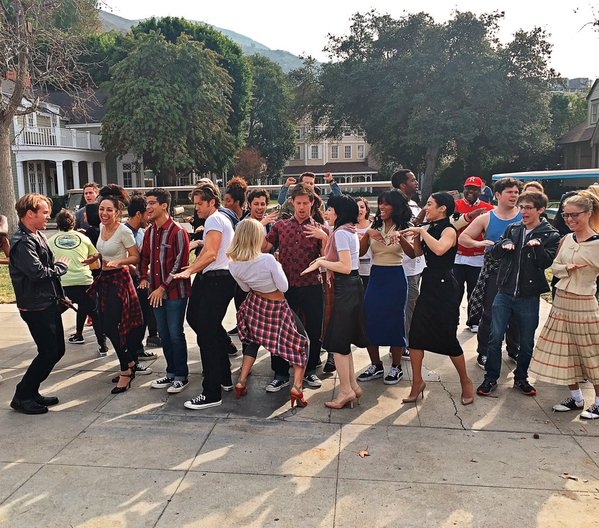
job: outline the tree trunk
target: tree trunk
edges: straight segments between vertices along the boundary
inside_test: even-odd
[[[7,216],[9,227],[9,237],[16,229],[18,220],[15,209],[15,203],[16,203],[12,171],[11,158],[11,149],[10,122],[6,122],[0,121],[0,214]]]
[[[421,197],[423,202],[426,202],[432,193],[433,180],[437,165],[440,148],[437,146],[429,146],[426,151],[425,158],[425,171],[421,187]]]

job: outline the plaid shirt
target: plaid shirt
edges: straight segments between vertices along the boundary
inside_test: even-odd
[[[311,286],[320,284],[320,276],[318,270],[302,276],[301,272],[309,266],[312,261],[321,256],[322,243],[320,239],[306,237],[304,226],[308,224],[317,227],[322,227],[322,225],[309,218],[301,224],[296,220],[295,216],[286,220],[281,220],[274,224],[266,238],[269,243],[279,250],[279,260],[287,277],[290,287],[296,287]]]
[[[189,238],[187,232],[170,218],[165,222],[159,229],[153,224],[146,230],[141,251],[140,280],[148,280],[152,291],[161,286],[166,290],[167,299],[174,300],[188,298],[191,293],[191,279],[173,280],[170,274],[180,272],[182,268],[189,265]]]

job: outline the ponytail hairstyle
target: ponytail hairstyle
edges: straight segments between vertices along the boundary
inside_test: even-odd
[[[564,202],[564,206],[570,204],[574,204],[582,208],[586,211],[591,211],[591,216],[588,223],[595,232],[599,232],[599,194],[596,194],[594,189],[588,189],[577,192],[578,194],[569,198]]]
[[[130,197],[127,191],[123,187],[116,184],[108,184],[100,189],[98,199],[98,203],[103,200],[107,200],[111,201],[116,209],[122,212],[129,205]]]

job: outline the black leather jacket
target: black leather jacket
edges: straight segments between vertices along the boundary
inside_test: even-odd
[[[67,265],[54,262],[54,257],[43,234],[38,232],[39,238],[20,222],[18,228],[11,238],[11,247],[9,263],[9,269],[18,308],[26,310],[42,310],[57,304],[57,298],[64,297],[60,279],[67,271]]]
[[[492,257],[501,261],[498,273],[498,291],[511,296],[524,297],[538,296],[542,293],[550,291],[544,271],[553,263],[561,239],[558,231],[549,224],[546,219],[542,218],[541,224],[525,236],[526,229],[522,221],[509,225],[502,237],[495,245],[491,253]],[[526,243],[537,238],[541,243],[537,246],[526,246]],[[511,241],[515,245],[515,250],[505,250],[504,245]]]

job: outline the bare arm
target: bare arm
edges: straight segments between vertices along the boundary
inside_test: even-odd
[[[311,263],[309,267],[302,271],[301,275],[303,275],[314,271],[321,267],[337,273],[348,274],[351,272],[351,254],[349,250],[342,250],[338,252],[339,257],[339,261],[331,261],[327,260],[323,257],[318,258]]]
[[[175,279],[182,279],[189,278],[192,274],[200,272],[206,268],[210,264],[216,260],[222,240],[222,234],[220,231],[213,230],[206,232],[204,239],[204,245],[200,253],[194,262],[186,269],[171,276]]]
[[[492,246],[494,242],[487,240],[475,240],[486,232],[490,218],[490,213],[486,213],[479,216],[472,221],[459,236],[458,242],[463,246],[469,248],[480,248]]]

